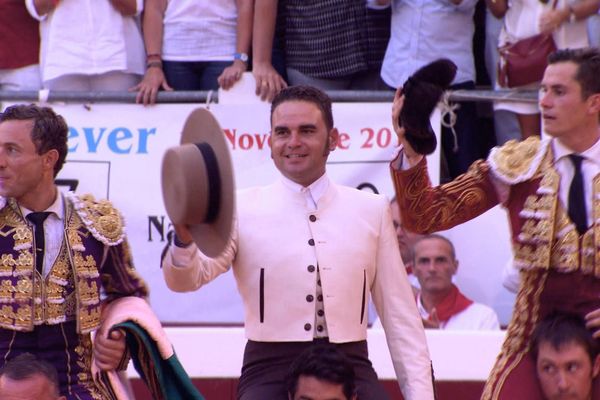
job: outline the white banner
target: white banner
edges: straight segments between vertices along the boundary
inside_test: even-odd
[[[160,255],[166,243],[167,233],[171,228],[163,206],[160,181],[162,155],[166,149],[179,143],[181,129],[190,111],[206,105],[182,104],[169,104],[146,107],[130,104],[51,104],[55,111],[65,117],[69,125],[69,153],[66,164],[58,177],[62,189],[69,189],[81,193],[90,192],[98,197],[109,198],[124,214],[136,266],[150,286],[152,306],[163,322],[239,323],[243,321],[243,310],[231,271],[194,293],[182,294],[172,292],[165,285],[160,268]],[[327,168],[329,176],[336,182],[393,197],[393,189],[388,165],[395,153],[397,139],[391,127],[390,104],[366,103],[334,103],[334,121],[341,134],[338,148],[330,154]],[[270,129],[270,105],[263,103],[246,104],[209,105],[222,127],[231,150],[237,188],[270,183],[279,177],[270,157],[269,139]],[[493,243],[489,252],[485,246],[457,245],[459,259],[472,257],[473,253],[483,253],[472,263],[488,265],[482,270],[478,264],[472,271],[461,266],[467,286],[458,285],[475,299],[503,309],[507,319],[513,302],[500,287],[500,272],[507,259],[508,237],[500,226],[500,244]],[[438,182],[439,155],[436,151],[428,160],[433,181]],[[439,127],[439,114],[435,113],[432,126]],[[490,262],[490,254],[501,253],[494,262]],[[464,237],[472,235],[473,229],[467,229]],[[449,235],[456,243],[460,237]],[[490,273],[498,278],[490,281]]]

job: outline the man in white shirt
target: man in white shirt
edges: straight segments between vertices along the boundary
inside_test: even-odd
[[[476,303],[464,295],[452,281],[452,277],[456,274],[459,265],[452,242],[443,236],[435,234],[431,234],[420,239],[415,245],[413,270],[421,288],[417,295],[417,305],[425,327],[433,329],[464,330],[492,330],[499,329],[498,318],[494,310],[484,304]]]
[[[328,154],[336,148],[339,133],[334,127],[330,98],[319,90],[308,86],[296,86],[282,90],[273,101],[271,111],[271,157],[283,177],[271,185],[246,189],[237,193],[237,216],[232,238],[221,255],[209,259],[196,245],[202,241],[192,236],[188,227],[177,224],[175,244],[170,246],[162,264],[167,285],[174,291],[194,291],[229,269],[231,264],[244,305],[247,342],[238,391],[239,398],[245,400],[286,400],[288,395],[284,382],[286,373],[293,359],[305,349],[319,343],[332,343],[349,356],[355,369],[358,394],[362,399],[387,399],[388,395],[379,383],[367,355],[366,337],[368,300],[371,295],[381,318],[399,384],[405,400],[433,400],[430,361],[423,329],[402,264],[387,201],[384,197],[335,184],[325,174]]]

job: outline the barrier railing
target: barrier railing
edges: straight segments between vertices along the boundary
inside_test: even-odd
[[[68,91],[12,91],[0,90],[0,100],[35,102],[40,101],[54,102],[109,103],[135,103],[137,92],[90,92]],[[480,101],[489,102],[497,100],[533,103],[537,102],[537,90],[459,90],[450,92],[450,101]],[[158,92],[157,103],[204,103],[208,101],[218,103],[220,98],[217,91],[175,91],[171,92]],[[365,102],[369,103],[384,102],[392,102],[394,94],[392,91],[356,91],[327,91],[333,102]]]

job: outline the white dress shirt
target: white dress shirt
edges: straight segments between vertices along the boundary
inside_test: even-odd
[[[53,11],[45,15],[38,15],[33,0],[25,0],[29,13],[40,22],[40,68],[43,82],[68,74],[83,74],[88,75],[101,74],[111,71],[122,71],[142,75],[145,71],[145,50],[137,18],[120,14],[112,5],[109,0],[61,0]],[[136,0],[136,10],[138,15],[143,9],[143,0]]]
[[[407,78],[421,67],[441,57],[447,57],[457,65],[457,73],[453,83],[460,83],[475,80],[475,71],[472,44],[474,29],[473,14],[478,0],[464,0],[458,5],[454,5],[450,0],[393,0],[392,8],[391,35],[383,62],[381,74],[383,79],[389,86],[396,87],[403,85]]]
[[[43,276],[46,277],[57,258],[58,257],[63,240],[64,232],[64,217],[65,219],[64,202],[63,197],[60,192],[58,192],[55,200],[45,211],[50,213],[43,223],[44,231],[45,247],[43,263]],[[20,206],[22,215],[26,218],[32,211],[24,207]]]

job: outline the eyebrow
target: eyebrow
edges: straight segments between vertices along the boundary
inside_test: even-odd
[[[313,124],[303,124],[299,126],[299,129],[317,129],[317,125]],[[280,130],[289,130],[290,128],[289,126],[285,125],[278,125],[273,128],[273,131]]]

